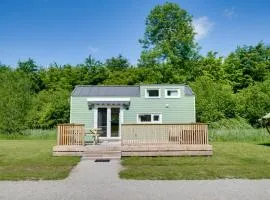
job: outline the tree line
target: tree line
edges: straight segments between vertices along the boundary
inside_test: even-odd
[[[174,84],[184,83],[190,85],[196,95],[196,116],[198,122],[215,123],[224,120],[232,120],[245,121],[253,126],[259,126],[258,118],[270,111],[270,46],[260,42],[255,45],[246,45],[238,47],[226,57],[220,57],[217,52],[210,52],[204,56],[199,54],[199,47],[194,38],[196,34],[192,25],[192,16],[177,4],[171,3],[154,6],[145,21],[145,35],[138,41],[142,46],[142,51],[137,65],[131,65],[127,59],[121,55],[109,58],[103,62],[95,59],[91,56],[87,57],[84,62],[76,65],[60,65],[54,63],[47,67],[38,66],[33,59],[18,62],[17,66],[8,66],[0,63],[0,132],[6,134],[19,133],[22,129],[35,128],[49,128],[69,121],[70,94],[76,85],[124,85],[169,83]]]

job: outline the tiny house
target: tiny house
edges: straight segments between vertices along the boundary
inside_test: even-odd
[[[121,138],[121,124],[181,124],[194,123],[196,122],[195,109],[195,95],[189,86],[177,84],[158,84],[156,85],[119,86],[100,86],[88,85],[76,86],[71,95],[70,108],[70,123],[83,124],[85,125],[86,132],[93,128],[100,128],[101,130],[100,138],[106,140]]]

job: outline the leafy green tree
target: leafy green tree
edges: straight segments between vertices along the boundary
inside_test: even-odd
[[[42,83],[41,79],[39,75],[39,68],[36,64],[34,60],[29,58],[27,61],[19,61],[18,64],[17,71],[23,72],[24,73],[28,76],[30,80],[31,90],[34,93],[36,93],[43,89],[44,85]]]
[[[30,58],[26,61],[20,61],[19,60],[17,69],[20,71],[22,71],[26,73],[26,74],[33,73],[38,71],[38,67],[35,63],[33,59]]]
[[[248,122],[254,126],[258,126],[260,125],[258,121],[261,117],[270,112],[270,78],[265,81],[261,83],[257,83],[254,85],[244,89],[240,91],[237,95],[237,110],[240,116],[248,120]]]
[[[84,65],[88,68],[102,66],[103,65],[102,62],[99,61],[94,58],[90,55],[85,59],[85,61]]]
[[[195,82],[191,83],[191,86],[196,95],[196,111],[197,121],[209,123],[217,121],[223,119],[228,118],[232,118],[236,117],[235,104],[236,101],[233,95],[232,89],[230,85],[226,82],[216,81],[212,79],[208,76],[200,76]]]
[[[112,57],[112,58],[106,60],[105,65],[110,71],[114,71],[126,69],[130,67],[130,65],[127,59],[125,58],[120,54],[120,55],[116,57]]]
[[[70,107],[69,102],[70,96],[70,92],[66,90],[43,90],[38,94],[34,96],[32,100],[32,104],[31,108],[27,117],[27,121],[28,127],[33,128],[50,128],[56,126],[57,124],[64,123],[68,123],[69,121],[69,109]]]
[[[235,52],[231,53],[225,60],[224,68],[226,73],[227,79],[231,81],[233,88],[235,92],[254,84],[256,82],[263,82],[269,74],[270,70],[270,46],[264,44],[261,42],[254,46],[248,46],[238,47]]]
[[[7,71],[0,74],[0,80],[1,84],[0,91],[0,133],[6,134],[19,133],[26,128],[25,120],[27,115],[31,100],[31,93],[30,82],[29,78],[25,73],[17,71]]]
[[[5,73],[3,72],[11,71],[11,68],[7,66],[0,63],[0,73]]]
[[[174,68],[184,69],[184,71],[187,71],[186,67],[186,62],[193,59],[197,57],[197,46],[194,40],[195,33],[192,24],[192,19],[191,15],[177,4],[173,3],[166,3],[162,5],[158,5],[151,11],[146,20],[146,27],[145,31],[144,38],[138,41],[142,44],[143,50],[141,54],[140,63],[141,66],[155,66],[161,63],[171,64]]]
[[[208,53],[205,57],[201,56],[198,60],[197,62],[194,62],[194,66],[192,71],[191,72],[191,77],[189,77],[190,82],[191,81],[194,81],[197,77],[202,76],[207,76],[211,78],[213,80],[219,81],[220,80],[224,80],[225,78],[225,74],[223,64],[223,58],[221,57],[217,57],[218,52],[211,52],[213,51],[209,52]]]

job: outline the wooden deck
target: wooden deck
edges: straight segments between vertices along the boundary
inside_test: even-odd
[[[104,142],[98,145],[84,145],[84,137],[85,131],[83,125],[77,125],[74,124],[70,125],[62,125],[58,126],[58,133],[57,146],[53,147],[53,156],[82,156],[85,158],[119,158],[122,156],[208,156],[212,155],[212,146],[208,144],[208,128],[206,124],[122,124],[121,127],[122,132],[121,141],[111,142]]]

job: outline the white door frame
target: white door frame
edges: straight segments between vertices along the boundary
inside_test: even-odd
[[[98,108],[107,108],[107,137],[99,137],[102,139],[120,139],[121,137],[121,125],[123,122],[124,117],[123,110],[123,106],[103,106],[95,105],[93,109],[94,111],[94,128],[97,128],[98,126]],[[119,119],[119,136],[117,137],[111,137],[111,108],[120,108]]]

